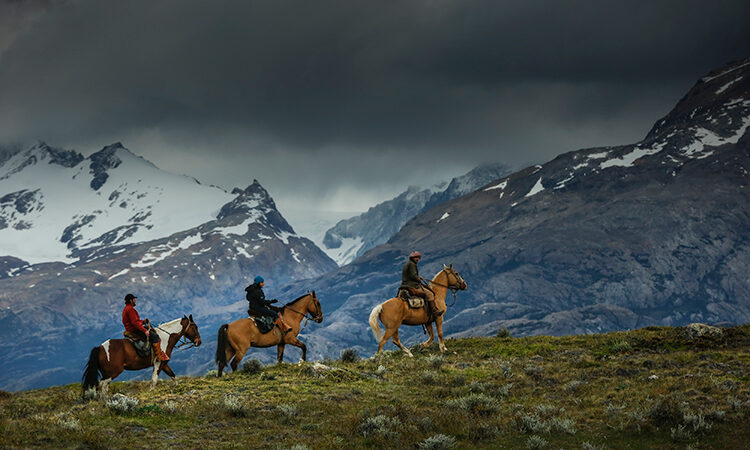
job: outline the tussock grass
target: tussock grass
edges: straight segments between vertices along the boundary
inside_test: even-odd
[[[448,341],[449,352],[440,354],[435,346],[415,352],[415,358],[408,358],[399,351],[388,351],[376,358],[353,361],[325,361],[324,366],[283,364],[263,367],[260,375],[249,376],[245,368],[217,379],[215,375],[178,378],[178,384],[163,380],[151,391],[149,381],[112,382],[109,399],[90,393],[82,397],[79,384],[15,393],[0,392],[0,430],[5,448],[121,448],[156,437],[164,448],[215,448],[250,447],[343,449],[348,448],[666,448],[683,447],[727,449],[745,447],[750,435],[750,325],[725,330],[724,336],[688,341],[680,329],[657,327],[628,332],[584,336],[512,338],[475,338]]]

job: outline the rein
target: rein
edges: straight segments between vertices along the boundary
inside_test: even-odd
[[[184,330],[180,330],[180,332],[176,333],[172,333],[164,329],[159,326],[154,327],[160,330],[167,334],[170,338],[172,334],[177,334],[179,335],[177,344],[173,348],[173,350],[179,349],[180,350],[186,350],[195,347],[195,344],[186,338],[185,334],[190,326],[190,323]],[[192,344],[189,347],[181,348],[188,344]]]
[[[300,329],[300,332],[305,328],[308,322],[308,320],[314,320],[314,321],[318,319],[318,317],[313,317],[307,313],[304,313],[296,310],[288,306],[290,304],[286,304],[283,308],[288,309],[293,312],[302,315],[305,320],[305,322]]]
[[[460,288],[449,285],[442,284],[432,280],[429,280],[429,283],[431,283],[437,286],[443,287],[448,289],[452,294],[453,298],[453,303],[449,305],[446,304],[447,307],[453,307],[455,304],[457,300],[457,293],[459,289]]]

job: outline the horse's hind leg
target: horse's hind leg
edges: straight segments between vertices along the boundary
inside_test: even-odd
[[[237,350],[234,356],[234,357],[230,363],[230,365],[233,371],[236,371],[238,367],[240,362],[243,358],[247,350],[243,351]]]
[[[386,329],[385,332],[381,338],[379,342],[379,344],[378,353],[382,352],[383,347],[387,341],[389,339],[397,332],[398,328],[388,328],[386,325]]]
[[[277,347],[277,363],[280,364],[283,362],[283,358],[285,346],[285,343],[279,343]]]
[[[400,341],[398,331],[397,329],[396,331],[393,335],[393,342],[406,353],[409,357],[413,357],[413,355],[408,348],[405,347]]]
[[[100,381],[97,387],[100,392],[104,397],[108,394],[108,390],[109,384],[112,380],[112,378],[107,378]]]
[[[443,335],[443,328],[442,330],[443,320],[441,315],[436,321],[436,325],[438,336],[440,350],[443,352],[447,351],[447,348],[444,342]]]
[[[158,378],[159,372],[159,368],[161,363],[159,361],[155,361],[153,367],[151,389],[152,389],[156,386]]]

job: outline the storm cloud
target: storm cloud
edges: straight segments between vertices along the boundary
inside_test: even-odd
[[[415,183],[427,183],[455,175],[485,161],[499,161],[518,166],[545,161],[560,153],[584,147],[635,142],[644,136],[653,122],[665,114],[700,76],[726,62],[750,56],[750,7],[746,1],[585,2],[415,1],[362,2],[316,1],[76,1],[60,2],[10,2],[17,14],[0,38],[0,142],[40,140],[90,153],[117,140],[167,170],[192,174],[202,180],[228,187],[246,185],[257,177],[282,205],[362,209]]]

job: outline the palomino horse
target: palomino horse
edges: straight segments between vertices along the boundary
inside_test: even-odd
[[[285,345],[289,344],[301,348],[302,352],[300,363],[306,360],[306,345],[297,338],[300,328],[300,324],[303,318],[308,318],[318,323],[322,322],[323,316],[321,305],[314,290],[285,305],[280,311],[283,319],[293,329],[283,336],[277,326],[267,333],[261,334],[253,319],[247,318],[239,319],[229,324],[222,325],[219,330],[216,355],[215,359],[218,366],[218,376],[221,377],[224,368],[233,356],[230,365],[233,371],[237,368],[249,347],[265,348],[277,345],[277,362],[282,363]]]
[[[428,313],[426,308],[411,309],[405,301],[397,297],[388,300],[374,307],[369,315],[369,321],[374,337],[379,343],[378,354],[382,351],[384,345],[389,338],[393,337],[393,342],[409,356],[414,356],[400,341],[398,331],[401,324],[412,325],[425,325],[429,333],[429,339],[421,345],[430,346],[434,338],[432,325],[429,321]],[[443,265],[443,269],[437,273],[429,284],[430,289],[435,293],[435,301],[438,309],[448,312],[445,300],[448,289],[453,291],[466,289],[467,285],[461,276],[451,266]],[[447,350],[443,340],[443,314],[435,320],[439,341],[439,346],[441,351]],[[384,324],[386,329],[384,333],[379,327],[378,318]]]
[[[126,339],[110,339],[98,346],[93,348],[83,375],[82,385],[84,392],[88,389],[95,387],[106,394],[110,382],[125,370],[139,370],[153,366],[152,387],[156,384],[159,373],[163,370],[174,380],[175,374],[166,362],[155,361],[148,357],[139,357],[132,343]],[[161,340],[160,344],[165,353],[170,356],[177,343],[184,337],[195,346],[200,346],[201,340],[198,328],[191,315],[164,323],[155,328]],[[98,381],[100,372],[102,377],[102,381]]]

